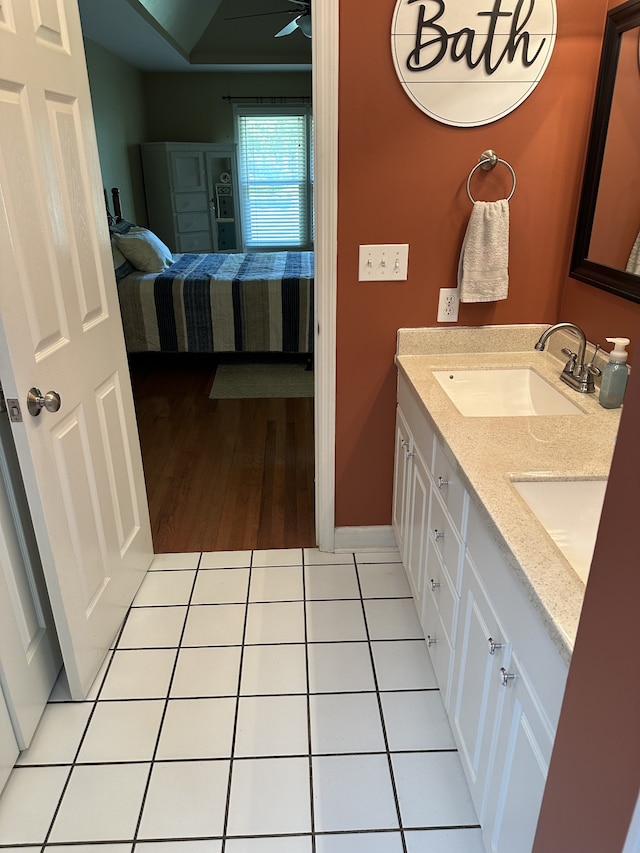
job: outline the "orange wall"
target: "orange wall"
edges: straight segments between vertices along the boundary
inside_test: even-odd
[[[391,514],[396,375],[393,362],[398,327],[435,325],[439,288],[455,286],[459,251],[471,208],[465,189],[467,176],[484,149],[492,148],[515,168],[519,185],[510,205],[510,298],[499,303],[461,306],[459,324],[468,325],[558,321],[568,268],[598,65],[607,0],[558,0],[558,38],[547,72],[534,92],[517,110],[498,122],[478,128],[451,128],[431,120],[408,99],[396,77],[389,48],[393,1],[371,0],[364,15],[360,4],[342,2],[340,10],[336,471],[336,526],[390,524]],[[402,283],[360,283],[357,278],[358,244],[409,242],[409,279]],[[503,168],[473,176],[474,197],[489,200],[505,196],[511,188],[509,172]],[[611,324],[599,325],[595,308],[588,331],[612,335]],[[601,293],[590,287],[582,311],[590,311],[591,298]],[[571,321],[581,322],[572,307]]]

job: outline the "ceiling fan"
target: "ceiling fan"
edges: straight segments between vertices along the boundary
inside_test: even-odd
[[[292,34],[296,29],[300,29],[304,36],[311,38],[312,33],[311,0],[289,0],[296,8],[295,10],[289,9],[284,9],[270,12],[256,13],[224,19],[227,20],[236,20],[242,18],[255,17],[274,14],[298,13],[291,21],[275,34],[275,38],[286,36]]]

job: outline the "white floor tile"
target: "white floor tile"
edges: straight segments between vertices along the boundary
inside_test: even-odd
[[[135,848],[138,853],[221,853],[222,847],[222,840],[206,839],[207,840],[167,841],[138,841]],[[102,853],[102,847],[97,851],[87,851],[87,853]],[[68,853],[74,853],[71,849]],[[53,850],[49,853],[56,853]]]
[[[360,593],[355,568],[352,562],[350,565],[311,565],[305,567],[305,592],[307,600],[336,599],[360,599]]]
[[[311,737],[312,753],[319,754],[369,752],[385,751],[385,746],[377,698],[374,693],[352,694],[330,694],[310,696]]]
[[[296,643],[305,641],[305,629],[304,606],[301,601],[287,602],[253,603],[248,606],[245,640],[245,644],[249,645],[265,643]]]
[[[241,697],[239,702],[236,737],[234,755],[238,757],[291,755],[308,754],[308,734],[307,701],[305,696],[258,696],[256,697]]]
[[[430,753],[393,753],[392,759],[403,824],[406,828],[439,827],[476,824],[477,818],[463,772],[459,757],[456,752]],[[428,798],[424,793],[428,790]]]
[[[178,570],[176,571],[148,572],[144,579],[133,602],[133,607],[144,606],[154,606],[183,605],[188,603],[196,572],[191,570]]]
[[[114,652],[111,649],[107,654],[89,690],[86,701],[95,701],[98,697],[102,687],[106,674],[109,669]]]
[[[311,828],[309,765],[307,758],[264,758],[260,759],[243,759],[234,761],[229,806],[228,835],[250,835],[309,832]]]
[[[372,563],[402,562],[399,551],[391,549],[390,550],[378,551],[356,551],[355,554],[356,561],[358,565]]]
[[[369,599],[364,602],[368,628],[371,640],[396,639],[415,639],[424,637],[418,618],[413,598],[405,599]]]
[[[118,643],[118,649],[178,647],[188,607],[182,606],[149,607],[132,608],[129,613],[123,630]]]
[[[225,846],[226,853],[311,853],[312,849],[311,836],[303,836],[263,838],[228,839]]]
[[[69,773],[69,767],[25,767],[13,770],[0,798],[0,844],[18,844],[43,843]]]
[[[110,668],[101,690],[100,699],[149,699],[166,697],[177,652],[175,649],[117,650],[113,656]]]
[[[289,567],[265,567],[252,569],[249,598],[249,602],[286,601],[300,601],[304,598],[302,566],[291,566]]]
[[[249,568],[236,568],[234,569],[216,569],[202,570],[198,572],[191,602],[193,604],[205,604],[246,603],[247,595],[249,580]]]
[[[305,566],[316,565],[342,564],[353,565],[353,552],[347,552],[336,553],[328,552],[323,552],[316,548],[304,548],[304,562]]]
[[[152,759],[164,707],[164,699],[152,700],[120,701],[101,701],[97,704],[79,753],[78,760],[84,762],[147,761]]]
[[[459,829],[422,831],[410,831],[405,833],[405,837],[408,853],[485,853],[485,848],[482,838],[482,833],[480,829],[464,829]]]
[[[133,839],[149,770],[149,764],[112,764],[95,766],[76,766],[72,772],[49,838],[50,842],[81,842]]]
[[[307,605],[307,637],[310,642],[361,640],[366,640],[366,630],[360,601],[309,601]]]
[[[156,755],[157,759],[224,758],[230,757],[235,714],[236,702],[235,698],[200,698],[196,699],[175,699],[168,702]]]
[[[358,569],[363,598],[378,598],[411,597],[411,591],[403,565],[399,563],[374,563],[370,564],[359,564]]]
[[[241,649],[238,645],[227,647],[201,648],[180,648],[170,693],[171,698],[221,696],[237,695],[240,667]]]
[[[354,642],[352,643],[316,643],[308,645],[309,677],[309,685],[311,693],[361,691],[374,690],[375,686],[368,643]]]
[[[191,552],[187,553],[176,553],[156,554],[153,560],[149,571],[158,571],[178,569],[197,569],[200,558],[200,552]]]
[[[52,845],[44,847],[45,853],[130,853],[132,847],[131,843],[123,844],[109,844],[101,843],[98,848],[95,844]],[[9,853],[11,852],[3,849],[3,853]],[[20,853],[27,853],[28,847],[26,852],[24,849]]]
[[[157,763],[153,767],[138,836],[141,840],[169,838],[190,838],[222,834],[228,781],[229,761],[197,761]]]
[[[242,551],[203,552],[200,564],[200,569],[217,568],[246,568],[251,566],[251,550],[245,550]]]
[[[400,832],[378,832],[376,833],[354,833],[330,835],[320,835],[316,837],[316,853],[404,853]]]
[[[190,607],[182,642],[182,646],[229,645],[242,644],[246,604],[224,604],[222,605],[200,605]]]
[[[426,689],[439,687],[434,672],[429,656],[425,640],[414,641],[386,641],[372,642],[371,646],[374,659],[374,664],[380,690]]]
[[[322,756],[313,758],[314,802],[315,825],[317,831],[368,829],[398,829],[398,820],[388,764],[387,755],[360,755],[356,756]]]
[[[251,646],[244,649],[241,685],[241,695],[250,695],[306,693],[307,688],[306,675],[305,650],[303,645],[277,645],[273,646]]]
[[[296,548],[294,549],[255,550],[253,553],[252,567],[302,565],[302,549]]]
[[[45,709],[29,747],[21,753],[17,763],[21,765],[26,764],[40,764],[71,763],[74,759],[93,707],[93,703],[49,703]]]
[[[455,743],[441,695],[439,691],[410,691],[394,693],[381,693],[381,700],[390,751],[440,749],[455,748]]]

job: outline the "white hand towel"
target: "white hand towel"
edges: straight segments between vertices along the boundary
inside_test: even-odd
[[[634,243],[626,267],[626,271],[636,275],[640,275],[640,233],[639,233]]]
[[[458,269],[458,285],[460,302],[487,302],[505,299],[508,294],[509,207],[508,201],[504,199],[493,202],[475,201],[473,207],[463,242]]]

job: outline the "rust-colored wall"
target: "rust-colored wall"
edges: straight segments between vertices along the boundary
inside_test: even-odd
[[[618,269],[625,270],[632,247],[640,229],[640,112],[637,107],[640,102],[640,72],[638,54],[638,29],[623,33],[617,69],[615,88],[609,121],[606,147],[603,162],[588,258],[593,261]]]
[[[638,504],[637,500],[640,469],[640,379],[630,378],[606,496],[553,753],[533,853],[621,853],[640,785],[640,702],[638,609],[640,588],[640,564],[637,547]]]
[[[393,0],[373,0],[363,13],[360,4],[341,2],[340,15],[336,480],[336,522],[338,526],[390,524],[391,514],[395,382],[394,355],[396,330],[403,326],[435,325],[439,288],[455,286],[459,251],[471,208],[465,192],[466,178],[484,149],[492,148],[514,167],[519,185],[511,202],[510,285],[509,299],[488,305],[462,305],[459,321],[462,325],[557,321],[567,274],[598,65],[607,0],[558,0],[558,38],[547,72],[535,91],[517,110],[498,122],[474,129],[451,128],[433,121],[414,106],[402,89],[393,68],[389,43]],[[409,280],[404,283],[360,283],[357,279],[358,244],[409,242]],[[505,196],[511,188],[509,172],[501,166],[492,173],[473,176],[474,197],[489,200]],[[611,335],[609,323],[596,331]]]

